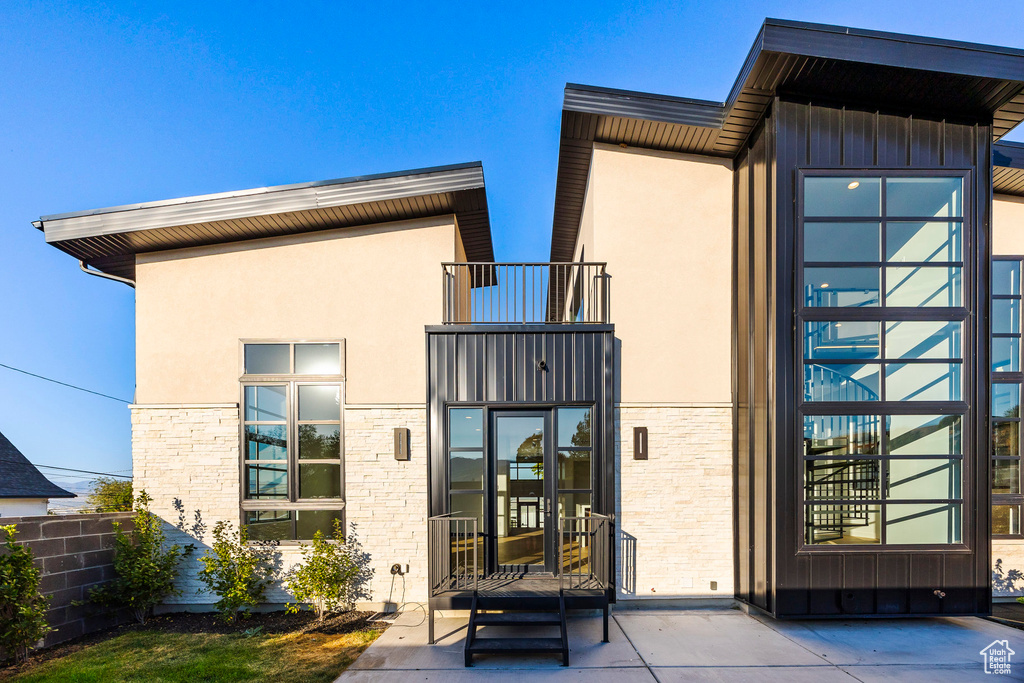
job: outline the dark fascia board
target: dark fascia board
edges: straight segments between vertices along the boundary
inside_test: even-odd
[[[468,203],[474,206],[473,227],[475,241],[474,257],[480,260],[493,260],[489,222],[486,211],[485,187],[482,163],[469,163],[305,183],[283,185],[149,202],[44,216],[32,224],[44,232],[46,241],[76,256],[76,242],[213,222],[221,222],[280,214],[291,214],[314,210],[402,201],[417,197],[477,195],[477,199]],[[247,238],[240,235],[236,238],[212,241],[233,241]],[[124,248],[124,255],[135,254],[130,249]],[[483,205],[482,223],[479,209],[482,201]],[[310,230],[318,229],[316,225],[310,225]],[[459,215],[458,209],[449,212]],[[174,248],[173,244],[162,248]]]
[[[761,49],[764,51],[893,67],[1015,81],[1024,79],[1024,49],[973,43],[912,35],[792,21],[768,18],[764,23]]]
[[[342,178],[248,189],[123,205],[90,210],[62,213],[43,216],[32,224],[39,227],[46,222],[80,217],[172,206],[189,205],[204,202],[289,192],[324,187],[369,184],[375,181],[398,179],[410,179],[414,177],[427,175],[436,176],[467,169],[479,169],[479,184],[471,187],[483,187],[482,163],[478,161],[468,163]],[[369,197],[363,201],[377,201],[385,197]]]
[[[1018,170],[1024,170],[1024,143],[1005,141],[1001,141],[993,144],[993,166]]]
[[[564,93],[563,110],[576,112],[650,121],[658,121],[683,125],[716,128],[721,128],[724,123],[726,112],[724,103],[584,85],[570,83],[566,85]]]
[[[894,67],[1007,80],[1024,80],[1022,69],[1023,49],[823,24],[768,18],[764,22],[729,94],[725,105],[730,106],[736,101],[756,63],[763,53],[776,53]]]

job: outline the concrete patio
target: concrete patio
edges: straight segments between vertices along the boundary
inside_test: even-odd
[[[733,610],[618,610],[613,613],[609,643],[601,643],[601,618],[594,616],[569,617],[570,667],[564,669],[554,656],[478,656],[472,669],[463,667],[463,645],[468,617],[461,615],[437,619],[438,644],[428,645],[426,617],[420,611],[405,613],[337,680],[343,683],[384,683],[412,681],[507,681],[515,683],[544,679],[601,683],[786,680],[790,683],[844,681],[915,681],[1024,680],[1024,631],[976,618],[816,621],[778,621]],[[1021,661],[1011,660],[1012,674],[998,677],[984,674],[981,650],[994,641],[1005,639]],[[500,635],[499,627],[485,627],[480,636]]]

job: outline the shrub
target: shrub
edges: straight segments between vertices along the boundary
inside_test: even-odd
[[[139,624],[145,624],[155,605],[160,604],[168,596],[182,593],[173,585],[179,573],[179,563],[196,549],[191,545],[182,546],[177,544],[167,546],[161,518],[149,511],[150,498],[143,490],[135,500],[134,531],[130,534],[124,533],[118,521],[113,523],[115,533],[113,566],[117,577],[109,583],[91,590],[90,602],[107,606],[130,608]]]
[[[97,512],[124,512],[131,511],[133,506],[133,497],[132,482],[128,480],[123,480],[107,477],[100,477],[95,480],[86,502]]]
[[[231,622],[241,613],[247,616],[252,607],[262,602],[267,586],[275,577],[276,573],[272,563],[270,545],[264,543],[250,544],[246,528],[242,525],[235,534],[231,523],[219,522],[214,526],[212,547],[200,558],[199,579],[205,584],[208,591],[220,598],[215,606],[224,620]]]
[[[320,531],[316,532],[311,543],[301,546],[302,563],[293,567],[285,577],[288,588],[299,602],[306,603],[316,612],[318,621],[322,621],[327,613],[345,608],[350,610],[355,601],[354,589],[360,573],[355,546],[346,542],[341,522],[334,519],[333,542]],[[289,603],[286,609],[292,613],[299,612],[299,606]]]
[[[0,651],[17,661],[23,661],[27,656],[29,648],[52,630],[46,622],[47,599],[38,592],[40,572],[33,564],[33,553],[29,548],[15,544],[16,529],[14,525],[0,526],[3,535],[5,550],[0,556]]]

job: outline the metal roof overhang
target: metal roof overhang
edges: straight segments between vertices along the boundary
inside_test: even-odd
[[[766,19],[726,101],[721,103],[569,84],[564,98],[550,261],[572,260],[584,200],[593,142],[602,142],[659,150],[731,158],[737,155],[776,94],[842,103],[846,105],[967,120],[993,120],[993,136],[996,141],[1024,120],[1024,50],[833,26]]]
[[[1012,142],[1000,142],[993,145],[993,193],[1024,196],[1024,143]]]
[[[482,164],[473,163],[190,197],[46,216],[32,224],[44,232],[47,242],[107,274],[134,279],[135,254],[411,219],[450,214],[455,214],[469,261],[494,261]]]

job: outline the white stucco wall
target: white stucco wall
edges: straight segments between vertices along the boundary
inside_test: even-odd
[[[5,499],[0,499],[0,517],[34,516],[45,515],[47,514],[48,499],[7,498]]]

